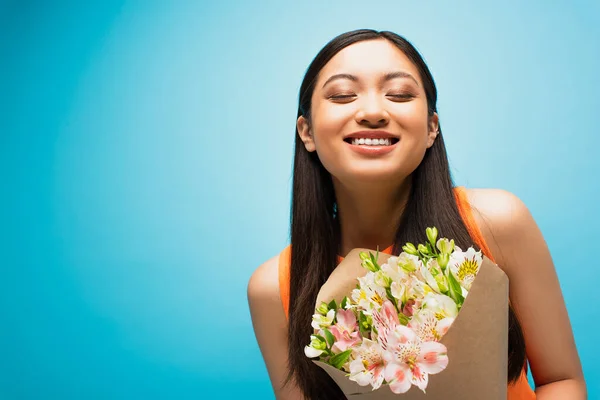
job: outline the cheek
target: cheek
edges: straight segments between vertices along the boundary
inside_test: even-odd
[[[412,102],[400,104],[394,108],[391,117],[393,119],[402,127],[402,132],[406,134],[426,134],[428,130],[428,124],[427,107],[420,102]]]
[[[348,105],[341,106],[339,105],[323,105],[314,110],[313,120],[315,131],[323,139],[340,136],[345,132],[344,127],[351,121],[355,111],[352,106]]]

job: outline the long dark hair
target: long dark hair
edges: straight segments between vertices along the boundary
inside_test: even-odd
[[[291,268],[288,341],[289,379],[294,379],[307,398],[314,399],[328,399],[345,398],[342,392],[328,375],[305,356],[303,350],[312,332],[311,322],[316,296],[336,265],[340,241],[340,228],[335,211],[336,201],[331,175],[324,167],[315,152],[307,152],[296,129],[291,214]],[[440,236],[453,238],[458,246],[465,248],[471,245],[477,248],[461,217],[455,198],[446,150],[440,128],[440,132],[432,145],[426,152],[422,161],[410,177],[412,182],[409,197],[396,232],[394,254],[398,254],[406,242],[421,243],[427,226],[437,226]],[[354,43],[367,40],[385,39],[398,47],[417,67],[424,85],[430,118],[436,110],[437,92],[433,77],[418,51],[404,38],[392,32],[361,29],[339,35],[326,44],[310,64],[302,82],[299,95],[298,117],[303,116],[310,121],[311,113],[311,99],[319,72],[330,59],[341,50]],[[514,311],[509,308],[508,384],[518,380],[526,360],[522,331]]]

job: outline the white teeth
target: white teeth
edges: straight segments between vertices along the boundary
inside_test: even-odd
[[[352,144],[355,145],[379,146],[387,146],[391,145],[391,141],[390,139],[386,139],[380,138],[382,139],[374,138],[376,139],[366,138],[361,138],[359,139],[355,138],[353,139],[352,140]]]

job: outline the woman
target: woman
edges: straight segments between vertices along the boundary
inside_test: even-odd
[[[259,267],[248,282],[248,297],[255,332],[277,399],[336,399],[345,397],[329,376],[304,355],[303,349],[312,333],[311,320],[317,293],[339,260],[353,248],[385,249],[389,253],[398,254],[406,242],[421,243],[426,227],[437,226],[441,236],[452,238],[464,248],[474,244],[505,271],[510,281],[509,365],[507,388],[508,399],[586,399],[586,387],[568,316],[549,250],[528,209],[515,195],[499,189],[466,189],[453,186],[436,107],[437,93],[433,78],[417,50],[402,37],[388,31],[358,30],[337,36],[322,49],[309,66],[301,86],[296,130],[291,225],[291,245]],[[536,386],[535,394],[526,382],[527,360],[531,367]]]

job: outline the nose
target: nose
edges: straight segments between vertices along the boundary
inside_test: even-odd
[[[381,97],[376,94],[372,94],[367,96],[363,97],[355,116],[356,122],[361,125],[378,126],[386,125],[389,121],[390,117],[383,103],[384,101]]]

